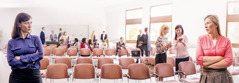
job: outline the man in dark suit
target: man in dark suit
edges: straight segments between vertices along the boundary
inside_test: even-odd
[[[53,42],[57,41],[57,36],[58,35],[54,34],[54,30],[52,30],[52,34],[50,36],[50,40]]]
[[[123,37],[120,37],[120,41],[116,43],[116,49],[117,47],[116,52],[116,56],[118,54],[118,50],[125,49],[126,49]]]
[[[143,47],[143,48],[145,52],[146,57],[149,57],[150,56],[150,52],[152,48],[151,49],[151,45],[150,34],[148,32],[148,28],[146,26],[145,31],[145,33],[143,37],[144,38]]]
[[[101,35],[101,41],[105,41],[106,38],[107,40],[107,33],[106,35],[104,30],[103,33]]]
[[[42,27],[42,30],[40,34],[40,38],[43,45],[45,42],[45,35],[44,30],[45,32],[45,27]]]
[[[144,37],[143,38],[144,34],[143,36],[143,30],[141,29],[140,28],[139,33],[140,33],[137,38],[137,40],[136,47],[141,49],[141,55],[142,57],[144,53],[143,49]]]
[[[63,34],[62,29],[61,27],[59,30],[58,38],[58,42],[59,40]]]

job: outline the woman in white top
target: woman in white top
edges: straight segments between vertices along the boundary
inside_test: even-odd
[[[178,64],[181,62],[185,61],[189,61],[189,54],[187,45],[188,41],[188,39],[186,35],[184,35],[184,31],[182,26],[181,25],[177,25],[175,28],[175,32],[174,45],[173,47],[176,51],[176,56],[175,61],[176,69],[174,70],[178,71]]]
[[[61,36],[59,41],[61,41],[61,44],[66,45],[67,45],[67,41],[68,35],[67,37],[66,32],[63,32],[63,35]]]

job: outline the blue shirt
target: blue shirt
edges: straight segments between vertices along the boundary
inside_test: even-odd
[[[21,69],[40,69],[40,61],[43,57],[43,53],[44,55],[42,44],[39,37],[37,36],[32,35],[28,34],[25,39],[24,39],[20,37],[14,38],[8,41],[7,55],[7,59],[8,63],[11,67],[12,70]],[[14,57],[16,56],[20,56],[20,60],[18,60]]]

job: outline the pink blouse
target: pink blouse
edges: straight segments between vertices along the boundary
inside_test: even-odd
[[[226,65],[229,67],[231,65],[232,65],[233,60],[232,49],[231,43],[229,39],[223,36],[219,36],[217,39],[216,44],[214,45],[212,40],[208,35],[204,35],[199,37],[197,46],[196,51],[196,56],[198,64],[199,64],[203,67],[204,67],[203,62],[203,57],[206,56],[223,56],[225,61],[229,64]]]

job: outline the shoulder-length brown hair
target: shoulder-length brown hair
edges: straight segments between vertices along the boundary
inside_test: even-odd
[[[16,17],[12,31],[11,37],[14,38],[22,36],[21,35],[21,28],[19,26],[20,23],[25,22],[31,19],[32,18],[29,14],[25,13],[19,13]]]

